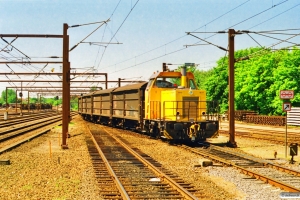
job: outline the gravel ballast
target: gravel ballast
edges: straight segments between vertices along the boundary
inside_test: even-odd
[[[42,136],[24,144],[10,151],[0,155],[0,160],[10,159],[11,165],[0,165],[0,199],[8,200],[13,199],[53,199],[57,200],[70,199],[86,199],[97,200],[102,198],[95,178],[94,172],[86,145],[85,138],[89,136],[81,118],[77,115],[72,121],[69,128],[71,136],[67,141],[69,149],[62,150],[59,143],[61,131],[61,127],[54,128],[48,133]],[[236,170],[230,167],[224,167],[214,162],[214,166],[206,167],[199,167],[202,157],[178,147],[159,140],[141,138],[133,134],[120,133],[121,137],[133,146],[139,149],[159,162],[166,168],[178,175],[187,182],[191,183],[203,193],[203,199],[279,199],[280,190],[262,182],[254,179],[250,179]],[[240,146],[239,150],[247,149],[248,153],[251,153],[250,145],[256,146],[252,154],[258,156],[260,147],[266,147],[266,141],[252,141],[241,138],[236,138],[237,142]],[[111,131],[119,135],[119,130],[110,128],[104,128]],[[280,149],[281,145],[272,147]],[[298,164],[293,166],[297,168]]]
[[[69,199],[101,199],[95,178],[93,169],[87,149],[85,141],[86,134],[82,125],[82,121],[77,116],[74,120],[74,125],[71,124],[69,128],[70,132],[73,136],[69,138],[67,142],[69,149],[65,150],[61,150],[58,138],[61,133],[61,127],[56,127],[50,132],[42,136],[24,144],[10,151],[0,155],[0,160],[10,159],[11,165],[0,165],[0,200],[26,199],[30,200],[35,199],[54,199],[58,200]],[[50,152],[50,145],[51,147],[51,155]]]

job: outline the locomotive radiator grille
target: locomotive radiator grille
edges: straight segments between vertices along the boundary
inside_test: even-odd
[[[199,99],[198,97],[183,97],[183,102],[182,117],[185,118],[197,120],[199,117],[198,103]]]

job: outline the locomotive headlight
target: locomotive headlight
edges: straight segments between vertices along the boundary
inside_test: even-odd
[[[178,111],[176,114],[176,119],[179,120],[180,120],[180,113]]]
[[[205,112],[202,112],[202,118],[201,116],[202,120],[205,120],[206,116],[205,118]]]

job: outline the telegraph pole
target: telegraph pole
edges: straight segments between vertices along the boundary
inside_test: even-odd
[[[61,144],[62,149],[68,149],[68,148],[66,140],[69,133],[68,130],[68,126],[70,119],[70,71],[69,52],[69,36],[67,35],[68,25],[67,23],[63,24],[63,101],[62,120],[62,146]]]
[[[234,115],[235,117],[234,100],[234,65],[235,61],[234,56],[234,38],[236,33],[234,29],[229,29],[228,33],[229,53],[229,135],[230,133],[229,143],[228,145],[232,147],[237,147],[237,145],[235,141],[235,120]]]

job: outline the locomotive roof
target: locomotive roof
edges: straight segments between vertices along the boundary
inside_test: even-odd
[[[148,82],[144,81],[143,82],[129,85],[124,86],[116,88],[113,92],[118,92],[122,91],[133,90],[141,88],[144,86],[146,86]]]
[[[150,78],[151,79],[153,79],[157,77],[180,77],[182,76],[181,72],[170,72],[166,71],[168,72],[161,72],[153,73]],[[190,72],[187,72],[187,76],[192,76],[194,75]]]

